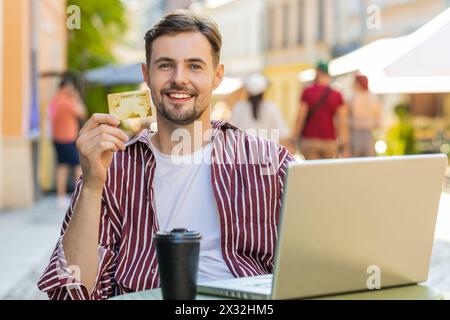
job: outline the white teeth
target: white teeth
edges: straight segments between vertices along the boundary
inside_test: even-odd
[[[170,93],[172,94],[169,94],[169,96],[173,98],[180,99],[190,98],[192,96],[188,94]]]

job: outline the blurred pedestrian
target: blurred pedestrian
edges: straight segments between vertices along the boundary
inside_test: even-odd
[[[285,122],[278,106],[274,103],[264,99],[264,94],[269,85],[268,79],[263,75],[258,72],[247,77],[244,82],[244,88],[248,95],[248,100],[237,102],[233,109],[230,123],[253,134],[274,140],[278,140],[281,144],[289,139],[289,129]],[[272,135],[272,130],[279,130],[277,135]]]
[[[375,149],[373,136],[374,130],[381,128],[381,105],[375,96],[369,92],[368,79],[365,75],[356,75],[353,88],[354,90],[354,94],[349,105],[351,136],[351,152],[353,157],[360,157],[375,156]]]
[[[70,169],[73,168],[75,181],[81,176],[81,170],[79,158],[75,143],[78,136],[79,126],[79,121],[86,119],[86,109],[81,99],[78,91],[75,85],[75,78],[71,75],[65,74],[60,82],[58,91],[51,101],[49,106],[49,110],[52,127],[52,136],[57,157],[56,176],[56,188],[59,205],[66,206],[70,199],[66,196],[67,188],[67,183]]]
[[[306,160],[334,158],[341,156],[347,157],[350,155],[348,125],[348,108],[345,104],[341,93],[330,87],[330,81],[331,79],[328,72],[328,64],[324,62],[319,62],[316,67],[316,78],[314,83],[306,88],[302,93],[299,111],[292,135],[291,140],[299,142],[300,146],[300,150]],[[337,125],[335,129],[335,121]]]

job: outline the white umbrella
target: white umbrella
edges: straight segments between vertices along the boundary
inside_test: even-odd
[[[330,64],[330,74],[334,76],[351,72],[358,71],[368,76],[370,80],[370,90],[375,93],[426,93],[450,92],[450,43],[449,39],[450,29],[450,9],[448,9],[412,34],[404,37],[379,40],[334,60]]]
[[[227,95],[232,93],[241,88],[242,88],[243,84],[243,83],[242,79],[238,78],[230,77],[224,77],[222,82],[217,89],[213,91],[214,96],[215,95]]]

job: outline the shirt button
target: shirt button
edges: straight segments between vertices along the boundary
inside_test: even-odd
[[[156,268],[154,269],[152,269],[151,272],[153,274],[157,273],[156,272]]]

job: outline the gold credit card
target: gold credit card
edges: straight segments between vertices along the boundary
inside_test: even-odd
[[[109,113],[115,116],[120,120],[123,120],[137,118],[149,117],[152,115],[150,103],[150,99],[149,90],[137,90],[135,91],[107,94],[109,109]]]

